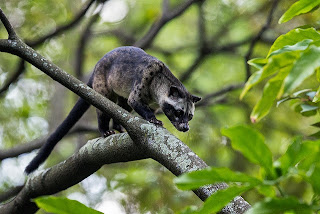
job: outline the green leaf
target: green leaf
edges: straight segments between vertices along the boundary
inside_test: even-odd
[[[317,81],[320,82],[320,68],[318,68],[317,67],[316,72]]]
[[[270,81],[266,84],[264,88],[262,97],[255,106],[250,116],[252,123],[255,123],[259,121],[268,114],[281,88],[283,81],[279,80],[277,81]]]
[[[298,99],[298,97],[286,97],[278,101],[277,102],[276,106],[279,107],[279,105],[287,101],[294,99]]]
[[[320,0],[300,0],[292,5],[281,17],[279,20],[279,24],[286,22],[292,19],[292,18],[301,14],[307,13],[314,9],[315,8],[320,5]]]
[[[297,29],[294,29],[285,34],[278,37],[270,49],[268,55],[268,57],[275,51],[285,47],[286,46],[291,46],[303,41],[306,40],[306,39],[315,41],[320,40],[320,33],[318,32],[313,28],[304,29],[300,28],[295,28]]]
[[[320,166],[316,165],[317,166],[314,166],[307,172],[305,176],[307,181],[312,185],[314,191],[318,194],[320,194]]]
[[[319,86],[315,95],[312,101],[312,102],[316,103],[319,102],[320,98],[320,86]]]
[[[45,196],[43,197],[39,197],[35,199],[34,200],[36,204],[39,208],[41,208],[47,212],[58,214],[102,214],[102,212],[97,211],[88,207],[81,203],[77,201],[66,198],[50,196]]]
[[[316,150],[318,145],[311,142],[302,142],[302,137],[296,137],[285,153],[276,161],[275,165],[277,164],[281,167],[282,171],[283,174],[287,173],[289,168],[294,166],[309,155],[311,153]]]
[[[251,76],[246,83],[244,87],[240,96],[241,100],[249,90],[254,86],[266,78],[267,78],[273,75],[279,71],[286,68],[288,66],[292,66],[293,62],[298,58],[299,54],[298,52],[286,52],[284,53],[279,55],[275,55],[271,57],[268,59],[268,63],[260,70],[252,74]]]
[[[240,100],[243,99],[243,98],[248,91],[255,85],[258,83],[261,77],[263,70],[263,69],[260,70],[252,74],[248,80],[245,84],[245,85],[242,91],[240,96]]]
[[[316,68],[320,67],[320,47],[312,46],[309,49],[302,53],[301,57],[295,62],[291,71],[287,77],[286,78],[284,84],[284,94],[288,93],[292,91],[297,87],[307,78],[313,74]]]
[[[269,112],[278,95],[280,94],[283,83],[284,78],[287,76],[290,70],[290,67],[283,68],[276,76],[268,81],[264,88],[262,97],[255,106],[250,116],[251,120],[253,123],[257,122],[267,115]]]
[[[313,40],[309,39],[306,39],[293,45],[287,45],[280,49],[276,50],[269,54],[271,55],[267,56],[269,57],[280,54],[287,52],[298,51],[302,51],[308,48],[311,42],[312,44]]]
[[[302,109],[301,112],[302,113],[316,110],[320,107],[316,106],[314,106],[306,104],[301,104]]]
[[[309,205],[299,202],[299,200],[295,198],[291,197],[286,197],[288,198],[269,198],[262,202],[260,202],[256,203],[253,207],[246,212],[246,214],[273,214],[282,213],[286,211],[295,211],[296,213],[303,214],[307,214],[312,213],[312,209]]]
[[[224,207],[233,199],[237,196],[238,196],[242,193],[251,189],[253,188],[250,186],[232,186],[226,189],[220,190],[213,194],[207,199],[203,205],[203,207],[197,212],[195,213],[203,214],[214,213],[218,212]]]
[[[292,96],[296,97],[300,95],[304,94],[311,91],[311,89],[303,89],[298,91],[292,94],[294,95]]]
[[[210,167],[205,169],[197,171],[190,172],[182,175],[175,179],[175,182],[180,189],[186,190],[190,190],[198,188],[198,187],[219,182],[237,182],[248,183],[251,185],[256,185],[261,183],[261,181],[256,178],[250,176],[243,173],[231,171],[230,169],[226,168],[212,168]]]
[[[249,66],[250,65],[258,69],[264,68],[263,67],[266,63],[267,65],[268,59],[262,58],[255,58],[248,61]]]
[[[312,126],[320,128],[320,122],[318,122],[311,125]]]
[[[257,188],[258,192],[263,195],[269,197],[275,197],[276,195],[276,191],[274,186],[266,185],[259,185]]]
[[[222,129],[222,134],[230,138],[232,147],[237,150],[241,152],[247,159],[253,163],[258,164],[264,168],[270,175],[275,176],[274,170],[272,166],[272,156],[271,152],[267,146],[264,142],[264,138],[262,134],[252,128],[246,126],[241,125],[235,126],[230,128]]]

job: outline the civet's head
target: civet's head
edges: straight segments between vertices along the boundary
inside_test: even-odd
[[[161,108],[164,113],[175,127],[177,130],[185,132],[189,130],[189,126],[188,122],[193,118],[195,107],[195,103],[201,100],[201,98],[197,96],[191,94],[184,88],[176,86],[171,86],[168,95],[162,103]]]

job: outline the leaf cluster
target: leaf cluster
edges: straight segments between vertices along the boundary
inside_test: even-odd
[[[305,141],[300,137],[296,137],[291,143],[284,154],[275,160],[272,154],[265,142],[263,135],[256,130],[248,126],[239,125],[230,128],[222,129],[222,134],[230,138],[232,148],[238,151],[251,162],[260,166],[260,171],[259,176],[252,176],[245,173],[233,171],[227,168],[218,168],[212,167],[199,171],[195,171],[178,177],[175,181],[179,188],[185,190],[192,190],[204,185],[221,182],[228,182],[229,188],[218,191],[209,198],[206,201],[201,209],[194,211],[187,211],[193,213],[214,213],[219,211],[231,201],[235,197],[249,190],[255,189],[260,193],[265,196],[264,200],[255,204],[247,213],[282,213],[288,211],[296,213],[312,213],[318,210],[320,205],[318,200],[320,192],[319,180],[320,178],[320,164],[319,160],[320,154],[320,141]],[[313,199],[310,201],[302,201],[294,195],[288,194],[285,190],[281,188],[282,184],[287,182],[292,178],[298,178],[309,184],[312,188]]]

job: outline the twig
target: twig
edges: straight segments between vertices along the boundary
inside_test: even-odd
[[[78,23],[79,23],[82,18],[88,10],[95,0],[89,0],[88,4],[75,16],[73,20],[66,24],[62,25],[54,30],[54,31],[37,39],[33,41],[26,41],[27,44],[31,47],[36,47],[38,46],[46,40],[56,36],[73,27]],[[0,96],[8,89],[10,85],[16,81],[19,77],[20,75],[24,73],[25,69],[24,64],[25,66],[24,60],[20,60],[17,70],[15,71],[1,88],[0,91]],[[17,39],[17,36],[13,28],[8,20],[3,14],[3,12],[0,13],[0,18],[9,34],[9,40],[13,40]],[[0,9],[2,12],[1,8]]]
[[[7,31],[8,35],[8,39],[10,40],[14,40],[18,39],[18,37],[15,32],[11,24],[7,18],[4,14],[1,8],[0,9],[0,19]]]
[[[265,31],[270,27],[272,20],[274,12],[280,0],[274,0],[272,4],[271,9],[267,18],[266,22],[262,27],[258,33],[252,40],[250,44],[249,48],[245,56],[246,77],[245,81],[247,81],[251,75],[251,72],[249,64],[247,63],[251,57],[254,48],[256,44],[261,38]]]
[[[194,170],[205,168],[207,165],[182,142],[172,135],[164,128],[153,125],[142,119],[131,114],[89,87],[48,60],[35,51],[20,40],[11,41],[2,39],[0,42],[0,51],[10,53],[18,56],[24,59],[78,95],[87,102],[109,115],[122,125],[126,129],[128,133],[113,135],[107,138],[92,141],[84,146],[79,152],[75,154],[67,160],[37,175],[30,177],[25,186],[13,201],[0,208],[0,213],[32,213],[38,209],[30,199],[41,195],[52,194],[65,189],[79,182],[99,169],[103,164],[134,160],[151,157],[169,169],[173,174],[177,175]],[[243,213],[251,207],[242,197],[237,197],[220,213],[231,213],[229,212]],[[228,184],[222,183],[212,185],[200,188],[194,191],[200,199],[204,200],[217,190],[226,188]],[[111,141],[106,144],[106,139]],[[116,141],[122,143],[114,143],[114,139]],[[167,155],[169,151],[171,155]]]
[[[223,95],[229,92],[242,88],[244,86],[243,82],[242,84],[233,84],[225,87],[220,90],[217,91],[207,95],[203,97],[201,101],[199,102],[197,106],[205,106],[209,104],[212,99]],[[224,99],[223,101],[225,101]]]
[[[92,26],[97,20],[99,17],[99,13],[98,13],[91,17],[91,18],[85,28],[85,29],[81,35],[76,51],[75,56],[76,54],[75,65],[75,75],[78,79],[82,80],[83,76],[83,65],[85,60],[84,57],[85,48],[89,38],[91,34],[91,30]]]
[[[54,37],[64,32],[65,31],[70,29],[80,22],[83,17],[95,0],[89,0],[89,1],[83,8],[74,18],[73,20],[72,20],[68,23],[62,25],[57,28],[52,32],[37,39],[33,41],[26,41],[26,44],[31,47],[35,47],[41,44],[46,40],[50,38]]]
[[[16,157],[22,154],[30,152],[36,149],[38,149],[45,143],[48,136],[45,136],[29,142],[28,143],[24,143],[13,148],[5,150],[0,150],[0,161],[1,161],[7,158],[11,158]],[[77,126],[69,132],[66,136],[71,136],[75,134],[79,134],[82,133],[86,134],[87,133],[98,133],[98,132],[97,128],[90,127],[84,126]]]
[[[190,6],[194,3],[198,1],[199,0],[188,0],[183,3],[179,6],[171,11],[168,10],[168,5],[167,0],[164,0],[163,7],[164,10],[160,18],[156,21],[145,35],[138,41],[133,45],[139,47],[143,49],[148,48],[151,44],[155,37],[165,24],[166,24],[171,20],[179,16]]]
[[[196,58],[190,67],[184,72],[182,74],[179,79],[183,82],[187,81],[198,66],[205,60],[208,55],[212,55],[223,52],[229,52],[234,51],[234,49],[239,47],[251,41],[251,36],[250,38],[244,39],[244,40],[232,43],[219,47],[206,47],[204,52],[203,50],[200,55]]]
[[[15,72],[8,78],[7,79],[5,83],[4,83],[0,89],[0,97],[4,94],[5,90],[6,92],[7,90],[11,84],[17,81],[19,77],[25,70],[25,61],[23,59],[19,59],[18,67],[17,68]]]

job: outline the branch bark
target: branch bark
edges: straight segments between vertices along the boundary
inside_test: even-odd
[[[143,124],[141,127],[147,134],[148,141],[140,142],[133,142],[127,133],[113,135],[107,138],[102,138],[94,139],[90,141],[76,153],[65,161],[39,173],[32,175],[28,180],[22,190],[15,199],[0,208],[0,213],[34,213],[37,209],[36,205],[30,199],[43,195],[54,194],[76,184],[96,171],[105,164],[107,164],[151,158],[157,161],[168,169],[177,176],[186,172],[202,169],[208,166],[203,161],[182,142],[162,127],[156,127],[151,124]],[[236,197],[233,201],[222,210],[221,213],[243,213],[251,206],[240,197]],[[204,200],[217,190],[227,188],[226,183],[221,183],[200,188],[194,192],[200,198]]]
[[[113,135],[106,139],[93,140],[85,146],[77,153],[67,160],[37,175],[30,176],[24,187],[14,200],[0,208],[0,213],[31,213],[38,209],[30,199],[41,195],[52,194],[65,189],[79,182],[96,171],[104,164],[109,163],[122,162],[147,158],[152,158],[168,168],[173,174],[178,175],[186,172],[201,169],[208,166],[183,143],[162,127],[157,127],[138,117],[134,116],[92,89],[82,82],[64,71],[21,41],[18,37],[11,39],[4,39],[0,40],[0,51],[10,53],[19,56],[33,65],[69,89],[94,106],[109,115],[118,122],[126,129],[128,133],[116,135]],[[223,213],[242,213],[249,209],[250,205],[240,197],[236,197],[228,206],[221,211]],[[214,192],[227,187],[226,183],[222,183],[200,188],[194,192],[203,200],[204,200]],[[1,9],[0,10],[0,18],[3,23],[9,23]]]
[[[26,42],[29,46],[34,48],[40,45],[46,40],[51,38],[57,36],[65,31],[70,29],[80,22],[83,17],[95,0],[89,0],[88,2],[83,8],[74,18],[74,19],[67,23],[56,28],[55,30],[44,36],[32,41],[26,41]],[[13,83],[18,79],[20,75],[24,73],[25,69],[25,64],[24,60],[21,60],[18,65],[16,71],[11,75],[0,89],[0,96],[2,96],[6,91],[12,83]],[[17,38],[17,36],[13,28],[10,23],[7,19],[2,19],[6,22],[3,22],[3,23],[7,30],[9,35],[9,39],[12,40]],[[5,21],[7,20],[8,22]]]

